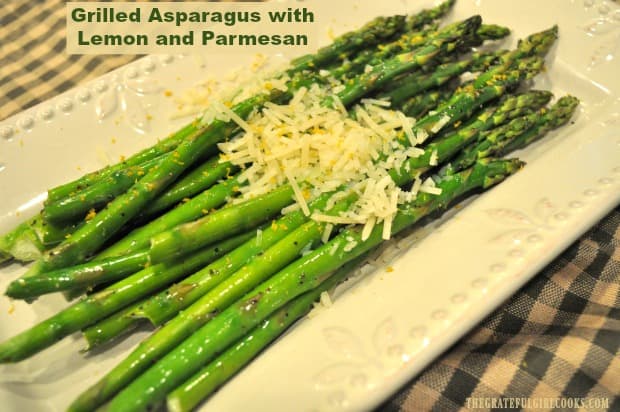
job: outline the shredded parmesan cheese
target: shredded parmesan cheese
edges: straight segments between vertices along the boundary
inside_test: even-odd
[[[430,194],[437,195],[441,194],[441,189],[437,187],[436,186],[434,181],[429,177],[422,183],[419,189],[422,192],[428,193]]]
[[[451,119],[450,117],[444,114],[433,126],[431,130],[432,133],[436,133],[442,129]]]
[[[365,105],[369,105],[367,104],[374,105],[384,107],[390,107],[391,104],[389,100],[376,99],[368,98],[363,98],[365,99],[361,99],[361,103]]]
[[[332,306],[332,301],[330,296],[328,292],[325,291],[321,293],[320,298],[320,302],[323,306],[328,307]]]
[[[429,165],[432,166],[436,166],[438,163],[438,159],[437,150],[434,150],[431,154],[429,161]]]
[[[332,232],[334,226],[332,225],[334,224],[327,224],[322,235],[321,241],[324,243],[326,243],[328,242]]]
[[[357,246],[357,242],[352,240],[347,243],[343,249],[345,252],[349,252],[350,251]]]
[[[429,193],[438,193],[433,181],[416,179],[410,191],[404,191],[394,183],[389,173],[393,169],[409,168],[409,159],[422,155],[425,151],[415,145],[427,139],[430,134],[423,128],[414,128],[415,120],[389,108],[390,101],[367,98],[351,110],[352,118],[335,93],[343,84],[330,88],[314,84],[296,91],[289,104],[283,105],[272,103],[265,104],[262,110],[251,115],[248,120],[241,119],[227,105],[217,101],[212,103],[203,118],[234,121],[244,131],[232,140],[218,145],[223,154],[220,161],[229,161],[243,169],[238,179],[243,185],[239,188],[240,196],[230,201],[240,202],[271,191],[282,185],[290,185],[294,194],[294,203],[284,208],[283,213],[299,210],[316,221],[327,223],[322,239],[326,243],[335,225],[363,224],[361,240],[366,241],[377,225],[382,225],[382,235],[387,240],[391,234],[392,223],[400,204],[412,201],[420,190]],[[311,210],[309,203],[323,193],[332,193],[323,210]],[[355,200],[346,211],[337,213],[332,211],[335,205],[353,195]],[[358,244],[351,239],[342,249],[349,252]],[[330,97],[334,103],[333,108],[327,107],[322,103]],[[437,152],[431,155],[431,165],[437,164]],[[399,140],[409,140],[410,146],[404,148]],[[277,83],[273,79],[269,81],[272,88]]]
[[[330,249],[329,251],[329,255],[332,256],[336,253],[340,245],[339,243],[334,243]]]
[[[289,172],[285,170],[285,175],[286,173],[287,178],[293,189],[297,202],[300,206],[305,216],[309,216],[310,212],[309,208],[305,200],[300,188],[295,179]]]

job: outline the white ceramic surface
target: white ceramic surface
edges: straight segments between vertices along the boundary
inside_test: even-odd
[[[201,407],[206,411],[266,410],[364,410],[381,402],[475,325],[620,201],[620,6],[606,0],[538,1],[459,0],[450,20],[456,20],[478,12],[486,21],[506,25],[515,31],[507,43],[514,44],[516,38],[558,23],[561,35],[549,61],[549,70],[535,81],[537,86],[551,89],[558,95],[569,92],[583,100],[574,122],[519,155],[529,163],[524,170],[467,205],[410,248],[402,249],[404,241],[391,248],[373,265],[361,269],[366,275],[337,298],[333,306],[294,328]],[[154,141],[184,123],[168,119],[175,106],[166,91],[177,93],[209,75],[220,75],[251,60],[253,56],[150,56],[0,123],[0,233],[27,216],[35,213],[44,198],[45,189],[103,165],[107,158],[114,160]],[[140,339],[141,333],[106,351],[85,356],[77,352],[83,346],[78,334],[23,363],[0,366],[0,404],[3,410],[62,411],[73,398],[111,368]],[[306,3],[317,7],[321,23],[339,33],[379,14],[412,12],[433,3],[426,1],[388,0],[380,2],[343,1],[331,3],[317,0]],[[6,339],[67,305],[60,296],[47,296],[30,305],[0,297],[0,340]],[[26,269],[16,264],[0,267],[0,289]]]

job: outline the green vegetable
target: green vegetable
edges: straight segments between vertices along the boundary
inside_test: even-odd
[[[140,300],[116,312],[105,318],[98,321],[82,330],[82,334],[86,340],[87,344],[83,351],[89,351],[107,343],[111,342],[120,337],[131,332],[141,325],[145,323],[144,319],[137,318],[132,315],[137,311],[144,300]]]
[[[344,280],[356,266],[362,262],[367,255],[362,255],[344,265],[316,288],[301,295],[273,313],[245,336],[167,396],[167,406],[170,411],[190,411],[248,363],[276,338],[280,335],[294,323],[309,312],[322,293],[328,291]]]
[[[10,260],[14,257],[19,260],[24,261],[30,261],[35,260],[40,257],[45,248],[39,239],[36,233],[31,227],[32,220],[28,220],[20,224],[10,232],[0,238],[0,263]]]
[[[10,283],[6,291],[6,295],[13,298],[22,299],[34,298],[44,294],[71,289],[77,287],[90,287],[98,284],[117,280],[143,269],[149,263],[148,252],[143,251],[136,253],[109,258],[57,270],[36,276],[22,277]]]
[[[499,149],[499,154],[503,155],[522,148],[537,140],[549,131],[567,123],[574,113],[579,103],[578,99],[572,96],[564,96],[558,100],[556,104],[552,106],[549,110],[542,112],[535,126],[531,129],[511,141],[507,141],[505,145]]]
[[[4,342],[0,343],[0,363],[16,362],[24,359],[50,346],[65,337],[128,305],[134,301],[167,285],[175,280],[196,270],[247,240],[252,234],[245,234],[230,239],[212,247],[206,248],[175,262],[165,263],[150,266],[110,286],[99,292],[87,297],[34,326]]]
[[[444,86],[409,98],[402,104],[401,111],[407,116],[415,118],[419,118],[425,115],[442,101],[450,97],[454,92],[454,88],[449,85],[444,85]]]
[[[481,132],[500,126],[507,121],[541,107],[549,101],[552,95],[550,92],[540,91],[531,91],[515,96],[508,96],[496,105],[492,105],[484,109],[474,118],[454,132],[441,137],[427,145],[420,156],[409,158],[401,168],[392,170],[390,174],[393,180],[401,185],[408,181],[412,175],[429,168],[432,164],[431,158],[435,157],[437,163],[442,163],[448,160],[469,143],[477,140]],[[424,122],[423,118],[420,123]]]
[[[400,54],[374,67],[368,73],[364,73],[347,82],[343,91],[338,94],[337,98],[343,105],[347,106],[370,91],[376,90],[382,87],[395,77],[406,72],[430,63],[433,58],[456,49],[468,35],[474,32],[481,24],[481,16],[474,16],[461,22],[451,24],[438,32],[421,47],[409,52]],[[325,104],[329,106],[335,104],[335,98],[328,98]]]
[[[301,258],[258,286],[197,331],[122,390],[107,406],[107,410],[122,411],[136,411],[145,410],[163,400],[169,392],[195,373],[218,354],[255,327],[270,314],[298,296],[316,287],[330,276],[333,271],[371,249],[382,242],[382,227],[375,227],[368,239],[362,242],[360,228],[346,229],[332,240],[309,254]],[[500,181],[520,168],[522,163],[515,160],[501,161],[481,161],[473,168],[450,177],[438,183],[442,193],[433,197],[421,196],[412,204],[402,207],[393,222],[393,235],[411,225],[430,212],[444,208],[455,198],[475,188],[487,188]]]
[[[436,67],[429,73],[414,72],[406,75],[398,80],[390,84],[386,91],[378,96],[387,99],[395,106],[398,107],[411,96],[414,96],[423,91],[436,87],[441,86],[461,74],[468,70],[474,65],[478,67],[484,67],[484,63],[495,58],[495,56],[490,57],[485,54],[479,54],[464,60],[453,62],[448,62]]]
[[[97,259],[129,253],[147,248],[151,237],[176,225],[194,220],[208,214],[214,209],[224,204],[227,198],[234,195],[239,184],[236,178],[230,178],[216,185],[196,196],[189,201],[180,205],[167,213],[134,230],[120,240],[104,250],[97,255]]]
[[[145,174],[161,163],[164,158],[158,157],[139,165],[129,167],[110,174],[104,178],[80,191],[74,193],[56,201],[46,201],[42,213],[43,218],[45,221],[59,224],[76,221],[85,217],[90,210],[99,209],[107,203],[111,201],[118,195],[123,193]]]
[[[140,219],[145,219],[154,216],[184,200],[192,197],[210,188],[221,179],[233,175],[237,172],[238,168],[228,162],[224,162],[220,160],[219,156],[214,156],[213,158],[199,165],[177,181],[169,188],[140,214]]]

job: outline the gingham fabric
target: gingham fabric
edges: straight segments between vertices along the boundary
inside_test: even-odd
[[[617,208],[560,256],[484,322],[379,408],[386,411],[448,411],[471,408],[478,410],[526,409],[523,405],[536,410],[572,410],[571,405],[584,410],[620,410],[620,360],[618,353],[620,342],[620,208]],[[39,1],[20,1],[0,0],[0,120],[133,60],[137,56],[67,56],[64,51],[64,2],[59,0]]]
[[[571,410],[570,402],[581,410],[607,410],[620,411],[620,293],[620,209],[617,208],[555,260],[479,326],[381,407],[382,411],[455,410],[480,407],[480,410],[506,410],[500,407],[493,409],[493,399],[503,399],[507,403],[496,406],[509,406],[508,400],[529,398],[531,410]]]
[[[50,98],[81,83],[95,78],[120,66],[135,60],[137,56],[114,55],[98,56],[66,55],[65,50],[65,2],[60,0],[0,0],[0,120]]]

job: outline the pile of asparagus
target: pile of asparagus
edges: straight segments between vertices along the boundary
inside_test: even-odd
[[[6,293],[10,297],[29,300],[48,293],[63,291],[69,298],[84,294],[76,303],[0,345],[0,363],[17,362],[35,354],[74,332],[82,331],[90,350],[130,332],[145,321],[159,328],[117,366],[70,405],[71,411],[89,411],[101,407],[111,410],[145,410],[166,401],[169,410],[192,410],[312,307],[321,294],[341,282],[384,238],[381,224],[363,236],[360,225],[341,225],[325,240],[325,222],[315,221],[300,209],[283,215],[281,210],[295,202],[294,188],[287,184],[249,200],[231,204],[243,183],[239,178],[240,167],[220,158],[217,145],[242,133],[238,121],[216,119],[206,124],[197,119],[172,135],[128,159],[52,189],[40,214],[18,226],[0,240],[2,259],[36,260],[26,274],[11,283]],[[524,38],[514,50],[474,51],[477,46],[506,37],[510,30],[501,26],[482,24],[479,15],[439,28],[438,21],[449,11],[455,1],[449,0],[438,6],[411,16],[380,17],[313,54],[293,60],[283,76],[287,76],[287,91],[273,89],[235,104],[230,110],[242,120],[269,103],[286,104],[298,89],[318,83],[328,88],[336,82],[345,86],[322,102],[326,106],[342,105],[349,109],[364,97],[389,100],[393,108],[417,119],[412,128],[393,137],[403,147],[411,144],[407,136],[417,136],[424,153],[389,171],[397,186],[408,188],[417,176],[431,176],[438,190],[434,193],[419,192],[413,201],[400,205],[388,231],[395,236],[423,218],[446,209],[455,200],[495,185],[524,166],[521,161],[501,157],[526,146],[569,120],[579,103],[575,97],[564,96],[550,106],[551,92],[527,89],[528,81],[544,68],[544,57],[557,38],[557,27]],[[310,211],[336,216],[354,204],[356,194],[345,195],[326,211],[331,191],[308,201]]]

